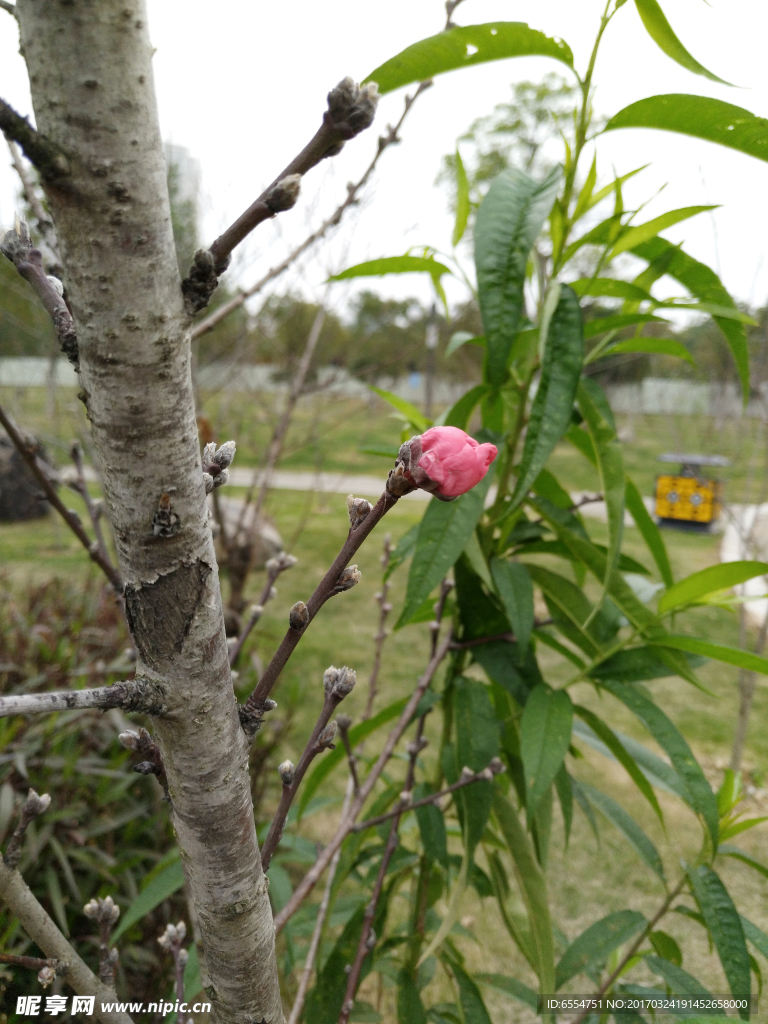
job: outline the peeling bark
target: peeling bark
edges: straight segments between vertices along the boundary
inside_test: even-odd
[[[126,608],[139,657],[137,674],[162,686],[167,713],[155,722],[168,780],[172,816],[200,925],[215,1017],[222,1022],[280,1024],[283,1020],[275,959],[273,921],[255,833],[248,772],[248,746],[239,723],[232,686],[215,555],[207,517],[190,370],[190,324],[184,310],[171,229],[165,165],[157,119],[144,0],[20,0],[18,14],[38,130],[68,156],[66,188],[48,180],[46,189],[58,237],[79,341],[81,392],[90,420],[125,590]]]

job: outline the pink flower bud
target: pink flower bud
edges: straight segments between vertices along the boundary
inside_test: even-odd
[[[470,490],[484,478],[498,451],[495,445],[488,443],[480,444],[461,429],[449,426],[437,426],[429,429],[423,434],[410,439],[401,446],[396,465],[394,485],[398,494],[414,488],[426,489],[441,500],[450,501]]]

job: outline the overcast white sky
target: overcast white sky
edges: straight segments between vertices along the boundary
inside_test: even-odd
[[[359,80],[408,45],[441,29],[445,14],[440,0],[394,0],[364,4],[357,0],[283,0],[279,3],[149,0],[149,22],[156,51],[154,66],[163,137],[188,148],[201,165],[205,238],[211,239],[245,208],[313,133],[319,122],[328,88],[348,73]],[[509,83],[567,69],[562,64],[537,57],[502,61],[442,76],[414,107],[403,129],[401,145],[386,152],[364,206],[337,234],[332,245],[277,285],[299,287],[308,295],[319,295],[327,273],[365,259],[402,253],[407,247],[426,243],[449,251],[451,227],[445,193],[433,184],[443,156],[472,121],[509,96]],[[626,205],[640,204],[667,182],[666,190],[647,207],[648,218],[680,206],[719,202],[723,208],[670,229],[665,236],[717,269],[734,297],[761,304],[768,298],[768,164],[708,143],[668,133],[632,130],[610,133],[597,140],[598,168],[602,182],[648,161],[652,165],[625,188]],[[768,3],[757,0],[663,0],[664,11],[684,44],[705,67],[741,88],[727,88],[685,71],[662,54],[645,32],[631,0],[619,12],[608,30],[596,71],[596,110],[608,116],[640,97],[668,92],[686,92],[717,97],[768,117],[768,81],[765,52],[768,35]],[[299,206],[258,231],[231,274],[246,286],[276,262],[343,198],[346,183],[361,173],[375,147],[374,127],[308,176]],[[454,18],[460,24],[516,19],[567,41],[583,71],[604,2],[597,0],[465,0]],[[0,94],[26,115],[32,111],[14,20],[0,12]],[[0,151],[0,225],[12,220],[17,185],[6,157]],[[429,296],[429,288],[416,279],[386,278],[377,286],[384,294]],[[400,115],[404,89],[382,99],[377,120],[379,129]],[[458,285],[448,293],[456,300],[466,297]]]

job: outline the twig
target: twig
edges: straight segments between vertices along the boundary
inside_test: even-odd
[[[493,776],[504,771],[504,766],[500,759],[494,758],[486,768],[479,772],[473,773],[465,769],[457,782],[438,792],[379,816],[354,825],[349,831],[354,832],[359,832],[378,825],[397,815],[436,803],[445,796],[479,781],[492,781]]]
[[[630,946],[615,969],[591,999],[601,999],[622,973],[627,964],[632,958],[659,921],[668,911],[674,899],[680,894],[687,880],[687,876],[683,875],[679,882],[666,898],[658,911],[642,930],[637,938]],[[571,1024],[581,1024],[589,1016],[591,1011],[585,1009]]]
[[[185,994],[184,977],[184,972],[188,959],[188,951],[182,947],[186,934],[186,924],[182,919],[175,925],[169,923],[157,941],[161,948],[171,953],[174,961],[175,987],[177,1000],[183,1003]],[[177,1019],[179,1024],[187,1024],[193,1019],[179,1012]]]
[[[348,765],[350,773],[350,778],[354,795],[357,796],[360,791],[359,777],[357,771],[357,759],[352,750],[349,737],[349,729],[352,723],[352,719],[347,715],[339,715],[337,718],[337,723],[344,748],[347,755]]]
[[[362,929],[355,958],[348,975],[346,992],[337,1024],[348,1024],[350,1015],[354,1006],[354,998],[359,982],[364,960],[374,947],[376,940],[373,924],[377,907],[390,861],[399,843],[399,826],[403,811],[410,805],[415,773],[415,768],[419,753],[427,743],[423,735],[423,731],[426,717],[426,713],[419,718],[415,740],[408,744],[409,760],[404,788],[394,812],[387,841],[371,896],[365,910]]]
[[[22,436],[4,410],[0,406],[0,422],[14,445],[40,484],[47,499],[58,512],[86,550],[93,561],[101,568],[120,600],[121,609],[124,586],[118,571],[102,555],[97,542],[92,542],[84,528],[78,515],[63,504],[47,474],[39,463],[36,447]]]
[[[48,794],[38,795],[34,789],[30,789],[21,810],[19,822],[8,843],[3,859],[8,868],[14,870],[18,865],[20,858],[25,834],[28,827],[39,815],[45,812],[50,805],[51,799]]]
[[[124,747],[142,756],[144,760],[134,766],[133,770],[139,774],[156,776],[167,798],[168,794],[168,782],[161,753],[159,748],[145,728],[141,727],[137,731],[127,730],[119,735],[119,740]]]
[[[257,604],[252,607],[249,617],[229,654],[230,665],[234,666],[250,633],[261,617],[263,613],[265,605],[272,599],[274,583],[281,573],[295,565],[297,560],[294,556],[282,552],[266,562],[267,578],[263,591]]]
[[[359,795],[352,801],[347,815],[343,817],[334,836],[302,880],[285,906],[275,917],[274,923],[278,934],[314,887],[348,834],[363,806],[392,755],[397,744],[411,721],[421,699],[431,682],[439,666],[448,652],[450,641],[450,633],[440,644],[434,656],[430,661],[394,728],[390,731],[382,751],[361,787]]]
[[[262,869],[266,872],[272,857],[282,837],[286,817],[303,778],[312,760],[325,749],[333,749],[337,726],[335,722],[330,722],[331,717],[339,703],[352,691],[356,681],[356,673],[345,666],[339,669],[332,665],[324,674],[325,697],[323,707],[297,766],[288,761],[280,765],[279,770],[283,784],[281,799],[272,821],[269,832],[264,842],[261,853]]]
[[[306,604],[300,602],[294,608],[302,613],[290,619],[291,623],[282,641],[256,687],[240,710],[241,721],[247,734],[254,735],[261,722],[265,708],[264,704],[280,674],[310,623],[324,604],[330,597],[339,592],[340,580],[350,560],[383,516],[394,506],[399,498],[385,491],[358,526],[350,529],[347,539],[330,568]]]
[[[0,718],[16,715],[44,713],[91,708],[108,709],[115,708],[157,716],[163,714],[165,710],[161,692],[157,684],[141,679],[135,679],[97,688],[25,694],[14,694],[0,697]]]
[[[358,194],[365,186],[373,173],[382,154],[386,149],[400,141],[398,133],[411,107],[418,96],[430,86],[432,82],[423,82],[418,87],[413,96],[406,97],[403,113],[394,127],[389,127],[386,135],[379,138],[376,152],[371,162],[359,180],[355,183],[347,186],[347,196],[331,215],[278,265],[267,272],[264,276],[248,289],[244,289],[201,321],[192,329],[191,336],[195,339],[210,331],[231,313],[242,306],[247,299],[261,292],[265,286],[285,272],[298,258],[318,241],[323,239],[329,230],[339,224],[345,212],[358,201]]]
[[[191,315],[205,307],[218,282],[218,276],[226,270],[233,250],[258,224],[293,206],[298,198],[301,177],[325,158],[339,153],[345,143],[372,124],[378,100],[378,94],[375,82],[360,87],[350,78],[346,78],[328,93],[328,106],[319,129],[307,145],[263,192],[258,198],[208,249],[198,251],[189,274],[182,284],[187,312]]]
[[[6,964],[32,970],[39,970],[48,967],[55,971],[63,966],[60,961],[52,959],[43,959],[29,956],[0,953],[0,963]]]
[[[37,168],[43,179],[61,184],[61,180],[70,174],[70,166],[66,154],[45,136],[34,129],[25,118],[20,115],[4,100],[0,99],[0,129],[6,137],[18,143],[29,160]]]
[[[336,872],[341,854],[341,846],[334,854],[330,864],[324,892],[318,910],[316,922],[296,995],[289,1019],[287,1024],[297,1024],[303,1008],[319,947],[325,921],[328,911]],[[344,803],[342,809],[342,819],[346,818],[353,793],[351,777],[346,788]]]
[[[7,11],[10,14],[15,17],[17,17],[17,13],[15,5],[11,3],[6,0],[0,0],[0,8]]]
[[[364,719],[370,719],[377,691],[377,686],[381,665],[383,646],[388,634],[385,626],[387,617],[393,606],[387,600],[390,584],[388,580],[383,579],[381,591],[374,598],[379,602],[380,608],[378,630],[374,637],[375,642],[374,661],[368,684],[368,695]],[[391,555],[391,535],[386,533],[381,563],[385,574],[388,567]]]
[[[114,902],[111,896],[106,897],[91,899],[83,908],[84,915],[97,924],[99,929],[99,949],[100,953],[99,972],[99,977],[102,983],[110,987],[114,987],[114,981],[115,971],[118,959],[118,950],[110,947],[110,935],[113,927],[119,917],[120,909]]]
[[[22,221],[18,221],[15,229],[8,231],[0,245],[0,250],[15,266],[18,272],[34,289],[52,319],[57,338],[61,349],[74,366],[78,367],[78,345],[76,327],[71,313],[63,297],[63,286],[58,279],[49,277],[43,267],[41,251],[32,244],[26,223]]]
[[[18,147],[12,139],[8,138],[7,142],[13,165],[20,179],[27,203],[35,219],[37,227],[44,240],[51,257],[49,272],[62,279],[63,273],[63,265],[60,257],[55,228],[36,191],[32,180],[22,160]]]
[[[76,471],[76,484],[70,484],[83,499],[95,534],[100,553],[105,561],[112,565],[103,534],[101,523],[102,508],[94,503],[88,490],[85,474],[83,459],[83,452],[79,441],[72,442],[70,451]]]

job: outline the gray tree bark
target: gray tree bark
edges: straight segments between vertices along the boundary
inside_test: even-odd
[[[155,101],[144,0],[19,0],[18,15],[38,130],[68,155],[69,172],[45,183],[65,267],[65,282],[78,329],[81,394],[89,416],[125,588],[126,610],[139,658],[138,673],[162,690],[166,713],[155,721],[169,784],[172,817],[199,921],[215,1017],[222,1022],[281,1024],[283,1018],[275,959],[273,920],[256,837],[248,774],[248,743],[239,722],[231,680],[215,556],[207,516],[190,371],[190,323],[184,311],[171,229],[165,167]]]

